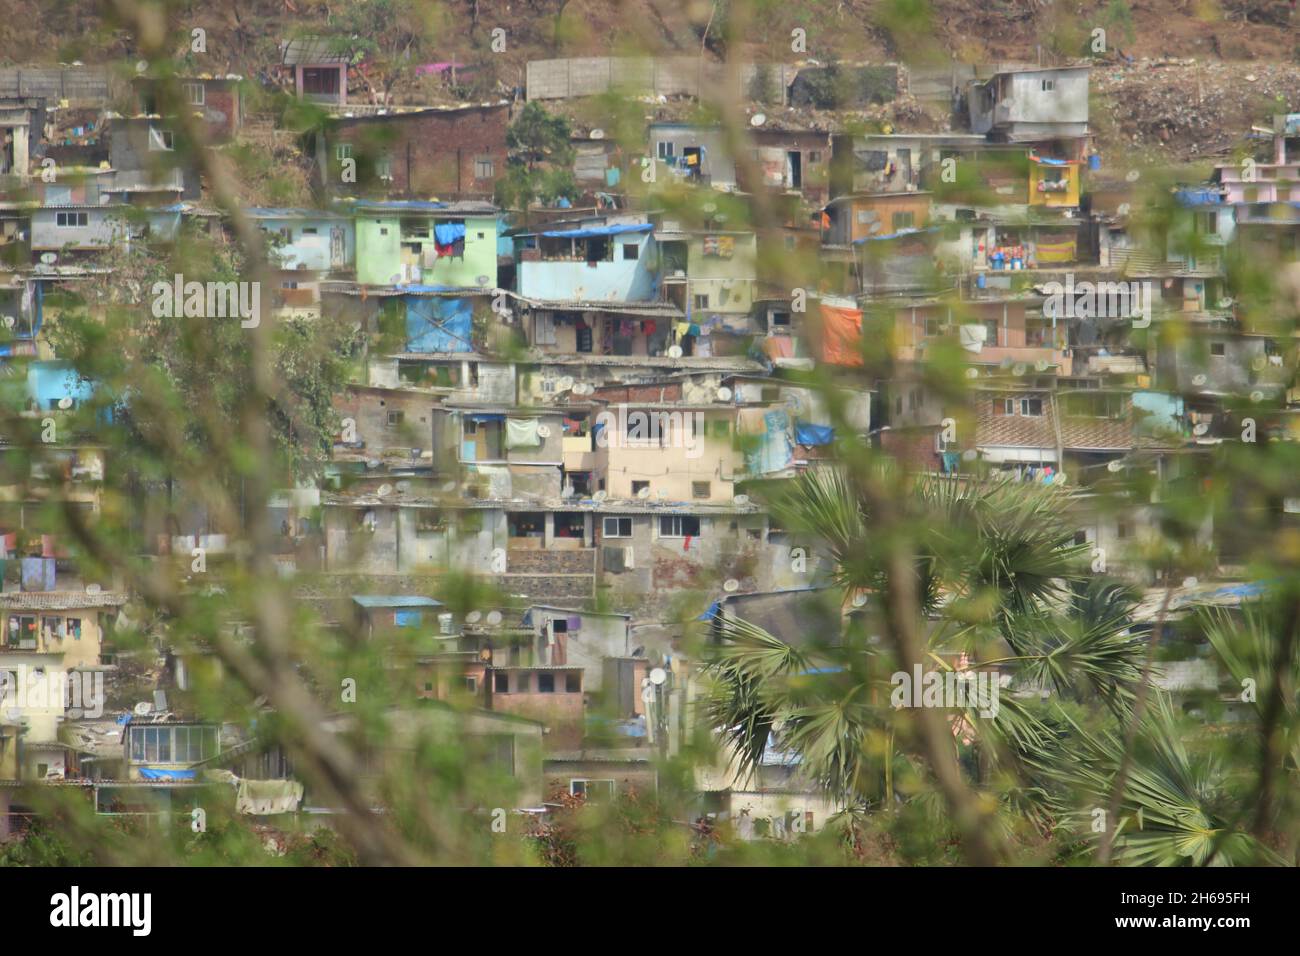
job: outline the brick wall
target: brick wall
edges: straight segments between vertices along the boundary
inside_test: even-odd
[[[507,156],[505,139],[508,120],[508,106],[504,105],[449,111],[437,111],[340,123],[331,139],[330,162],[334,143],[349,142],[373,151],[381,150],[391,156],[391,193],[421,198],[492,198],[495,180],[505,174]],[[491,159],[491,175],[476,176],[476,159]]]
[[[543,603],[561,603],[565,601],[589,601],[594,597],[595,575],[587,574],[563,575],[549,574],[506,574],[499,576],[499,588],[508,595],[522,595],[528,600]]]
[[[571,550],[548,550],[510,549],[507,556],[507,570],[511,574],[567,575],[571,574],[590,575],[595,573],[595,549]]]

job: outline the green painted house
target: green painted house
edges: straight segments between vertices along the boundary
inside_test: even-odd
[[[349,204],[354,214],[356,237],[356,282],[369,285],[414,285],[479,288],[494,288],[497,283],[497,249],[498,211],[492,203],[471,201],[448,203],[421,201],[361,201]]]

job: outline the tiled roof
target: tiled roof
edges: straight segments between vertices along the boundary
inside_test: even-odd
[[[120,607],[126,603],[127,597],[124,593],[116,592],[58,591],[28,592],[15,591],[0,594],[0,607],[17,609],[58,610],[111,607]]]

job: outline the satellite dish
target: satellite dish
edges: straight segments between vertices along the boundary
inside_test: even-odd
[[[608,495],[605,490],[598,490],[593,496],[593,500],[598,503],[603,503],[607,499]]]
[[[1140,170],[1134,169],[1128,172],[1125,177],[1128,182],[1136,182],[1140,177]]]
[[[73,401],[71,397],[65,396],[58,400],[58,407],[61,409],[66,410],[72,407]]]
[[[743,494],[734,495],[733,502],[738,505],[744,506],[749,504],[750,500],[749,495],[741,493]]]
[[[486,619],[487,624],[495,626],[501,623],[502,619],[502,613],[494,609],[487,614]]]
[[[726,402],[731,400],[733,396],[732,390],[729,387],[723,386],[718,388],[717,393],[717,397],[719,401]]]
[[[703,212],[710,213],[716,212],[717,208],[716,203],[708,202],[703,204],[701,208]]]
[[[445,493],[453,492],[456,488],[457,484],[455,480],[450,480],[441,485],[441,491]]]
[[[1250,393],[1250,400],[1254,403],[1258,404],[1264,400],[1264,393],[1258,389]]]
[[[143,74],[148,70],[149,63],[144,60],[139,60],[135,66],[136,72]]]
[[[479,287],[486,286],[490,280],[490,276],[486,275],[480,275],[476,277],[476,285],[481,286]]]
[[[1209,430],[1209,425],[1205,422],[1199,422],[1194,426],[1193,431],[1196,436],[1204,436]]]
[[[877,233],[881,231],[883,227],[882,223],[878,220],[870,223],[868,229],[869,232],[873,233]]]
[[[466,623],[473,624],[478,623],[482,616],[481,612],[477,610],[472,610],[467,613],[465,619]]]
[[[1022,363],[1016,363],[1013,367],[1012,371],[1015,376],[1023,376],[1026,371],[1026,366]]]
[[[605,136],[603,129],[596,128],[590,131],[589,137],[594,140],[602,140]]]
[[[367,469],[375,469],[380,467],[381,463],[378,459],[371,458],[366,460],[365,465]]]
[[[683,354],[681,347],[676,345],[674,345],[668,348],[667,353],[670,358],[681,358]]]
[[[1115,459],[1107,463],[1107,470],[1113,473],[1117,473],[1121,471],[1123,467],[1121,460]]]
[[[549,438],[551,435],[551,430],[547,425],[539,424],[536,431],[539,437],[543,439]]]
[[[1256,371],[1261,371],[1267,366],[1268,362],[1267,357],[1261,354],[1255,357],[1251,364]]]
[[[385,497],[392,493],[393,489],[392,484],[384,483],[379,486],[376,492],[379,497]]]
[[[723,587],[726,592],[731,593],[737,591],[739,588],[739,582],[733,578],[729,578],[724,582]]]
[[[1128,216],[1130,211],[1130,204],[1126,202],[1120,204],[1117,209],[1118,215],[1122,217]]]
[[[57,254],[50,252],[45,252],[40,257],[40,261],[47,265],[52,265],[57,262],[58,258]]]
[[[139,716],[145,716],[152,712],[152,703],[147,701],[143,701],[136,703],[133,709],[134,713]]]
[[[1051,364],[1045,359],[1040,359],[1035,364],[1036,371],[1043,372],[1047,371]]]
[[[15,326],[16,322],[16,318],[12,315],[5,315],[4,318],[4,323],[6,327],[11,329]]]
[[[1203,374],[1198,374],[1192,377],[1192,382],[1194,386],[1203,386],[1206,382],[1206,376]]]
[[[644,487],[637,492],[637,497],[643,500],[649,498],[651,492],[649,487]]]
[[[751,126],[756,127],[762,126],[766,122],[766,118],[765,114],[760,112],[752,116],[750,120]]]
[[[95,582],[87,585],[85,589],[88,594],[97,594],[101,592],[101,586]]]
[[[966,376],[971,379],[979,378],[979,369],[975,367],[969,367],[966,372]]]
[[[649,674],[649,679],[651,683],[657,686],[664,684],[667,678],[667,673],[663,668],[657,667],[651,670]]]
[[[1199,582],[1197,578],[1193,576],[1189,576],[1183,580],[1182,587],[1190,589],[1196,587]]]
[[[868,599],[866,593],[859,592],[854,595],[852,601],[853,607],[861,607],[866,605]]]
[[[560,377],[557,383],[557,389],[564,391],[574,389],[575,382],[572,376],[567,375]]]

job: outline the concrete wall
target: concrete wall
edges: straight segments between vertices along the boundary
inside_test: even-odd
[[[107,105],[110,94],[108,68],[91,66],[75,67],[17,66],[0,69],[0,96],[38,96],[46,98],[52,105],[63,99],[73,100],[73,105]]]
[[[383,213],[357,216],[357,282],[376,285],[399,284],[414,281],[419,284],[461,287],[486,287],[496,283],[496,217],[465,217],[466,233],[464,257],[440,256],[430,262],[423,249],[433,249],[433,227],[436,223],[450,221],[450,217],[408,217],[428,220],[429,232],[428,238],[402,237],[401,216]]]
[[[656,298],[657,276],[648,268],[654,249],[654,240],[649,233],[629,233],[611,237],[614,248],[613,261],[601,261],[592,265],[582,261],[530,258],[531,250],[524,250],[517,268],[517,291],[526,297],[545,300],[614,301],[647,301]],[[634,244],[638,247],[637,259],[624,259],[623,246]]]
[[[698,96],[701,88],[712,91],[726,81],[726,74],[718,64],[705,63],[693,56],[672,58],[619,58],[605,57],[538,60],[528,62],[526,70],[527,99],[556,99],[597,95],[611,89],[620,89],[666,96]],[[771,92],[783,102],[788,88],[797,73],[797,68],[783,64],[768,64]],[[741,71],[742,94],[746,100],[758,72],[757,64],[742,64]]]

